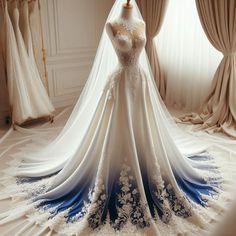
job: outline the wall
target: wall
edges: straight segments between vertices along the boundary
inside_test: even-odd
[[[74,104],[79,96],[88,76],[105,21],[113,2],[112,0],[45,0],[41,0],[41,11],[43,23],[43,29],[47,54],[47,66],[49,81],[49,91],[52,101],[56,107],[59,107]]]

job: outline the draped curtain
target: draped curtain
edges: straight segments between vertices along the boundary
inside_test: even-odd
[[[232,136],[236,137],[236,91],[235,93],[236,87],[236,0],[196,0],[196,4],[203,29],[212,45],[224,55],[223,59],[219,65],[215,74],[213,80],[209,93],[200,115],[193,115],[193,117],[186,117],[185,120],[189,120],[195,123],[203,123],[203,128],[207,128],[213,131],[223,131]]]
[[[48,81],[46,65],[46,52],[44,46],[41,17],[40,8],[40,0],[34,0],[29,2],[29,16],[30,26],[31,30],[33,47],[34,51],[35,59],[40,76],[43,83],[47,91],[48,91]]]
[[[205,99],[209,90],[213,77],[217,67],[222,59],[222,54],[212,46],[205,34],[201,24],[195,2],[195,0],[171,0],[168,4],[168,8],[166,12],[165,18],[160,32],[155,39],[159,59],[161,68],[164,75],[166,88],[165,99],[165,104],[172,109],[179,110],[183,115],[183,112],[198,111]]]
[[[168,0],[137,0],[137,3],[140,9],[142,15],[146,24],[146,28],[147,40],[146,49],[149,60],[153,73],[156,83],[162,97],[166,96],[165,95],[165,81],[159,65],[158,56],[154,39],[160,31],[166,11]]]

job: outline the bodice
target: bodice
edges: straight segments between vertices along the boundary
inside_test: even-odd
[[[122,33],[118,30],[112,41],[112,43],[117,55],[119,62],[122,67],[128,67],[136,65],[138,65],[139,58],[142,51],[145,46],[146,42],[146,39],[145,30],[140,30],[139,32],[135,32],[135,34],[132,34],[132,31],[127,31],[127,33]]]

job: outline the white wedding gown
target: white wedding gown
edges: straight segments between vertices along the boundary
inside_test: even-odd
[[[139,33],[132,40],[129,36],[135,28],[135,24],[126,34],[118,33],[111,40],[118,59],[118,65],[110,75],[104,88],[91,98],[92,102],[96,95],[98,98],[95,109],[88,105],[81,108],[79,113],[75,108],[67,124],[59,136],[47,147],[38,153],[26,152],[20,157],[24,160],[13,175],[17,176],[17,184],[7,186],[1,195],[0,199],[13,198],[17,203],[14,208],[0,215],[0,225],[6,224],[25,215],[32,224],[37,224],[43,227],[41,232],[45,233],[48,228],[62,234],[71,235],[87,235],[98,229],[102,229],[102,225],[107,223],[116,230],[121,230],[127,225],[133,225],[145,235],[162,235],[158,226],[168,229],[168,225],[180,218],[185,222],[193,223],[198,227],[203,227],[203,220],[198,212],[205,210],[209,203],[215,202],[214,197],[219,195],[222,181],[218,169],[207,152],[202,152],[206,147],[199,148],[196,144],[188,155],[183,153],[182,145],[189,147],[194,146],[195,138],[189,135],[185,141],[178,132],[174,134],[168,125],[168,117],[164,115],[156,88],[151,78],[142,67],[140,60],[146,41],[145,30]],[[145,24],[139,20],[137,24]]]
[[[26,1],[22,1],[20,7],[19,15],[20,15],[19,19],[19,23],[20,29],[25,45],[29,58],[30,61],[37,77],[38,78],[41,80],[39,72],[37,66],[35,58],[33,44],[32,35],[30,27],[29,8],[29,3]],[[39,38],[38,40],[40,40]]]
[[[23,16],[23,22],[25,44],[19,26],[19,11],[16,5],[17,1],[12,2],[14,3],[6,3],[5,10],[6,48],[6,58],[7,74],[10,103],[12,110],[12,121],[16,124],[21,124],[28,120],[51,116],[54,109],[40,78],[35,62],[33,52],[31,36],[29,30],[29,23],[25,10],[22,12]],[[9,13],[7,12],[9,7]],[[22,4],[27,4],[26,2]]]

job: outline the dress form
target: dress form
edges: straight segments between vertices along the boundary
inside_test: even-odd
[[[133,16],[133,7],[131,4],[127,5],[126,2],[122,7],[119,18],[118,18],[113,22],[108,22],[106,26],[106,29],[109,36],[112,40],[118,33],[120,34],[128,36],[129,38],[133,40],[134,39],[139,35],[145,31],[145,24],[144,22],[137,19]]]

